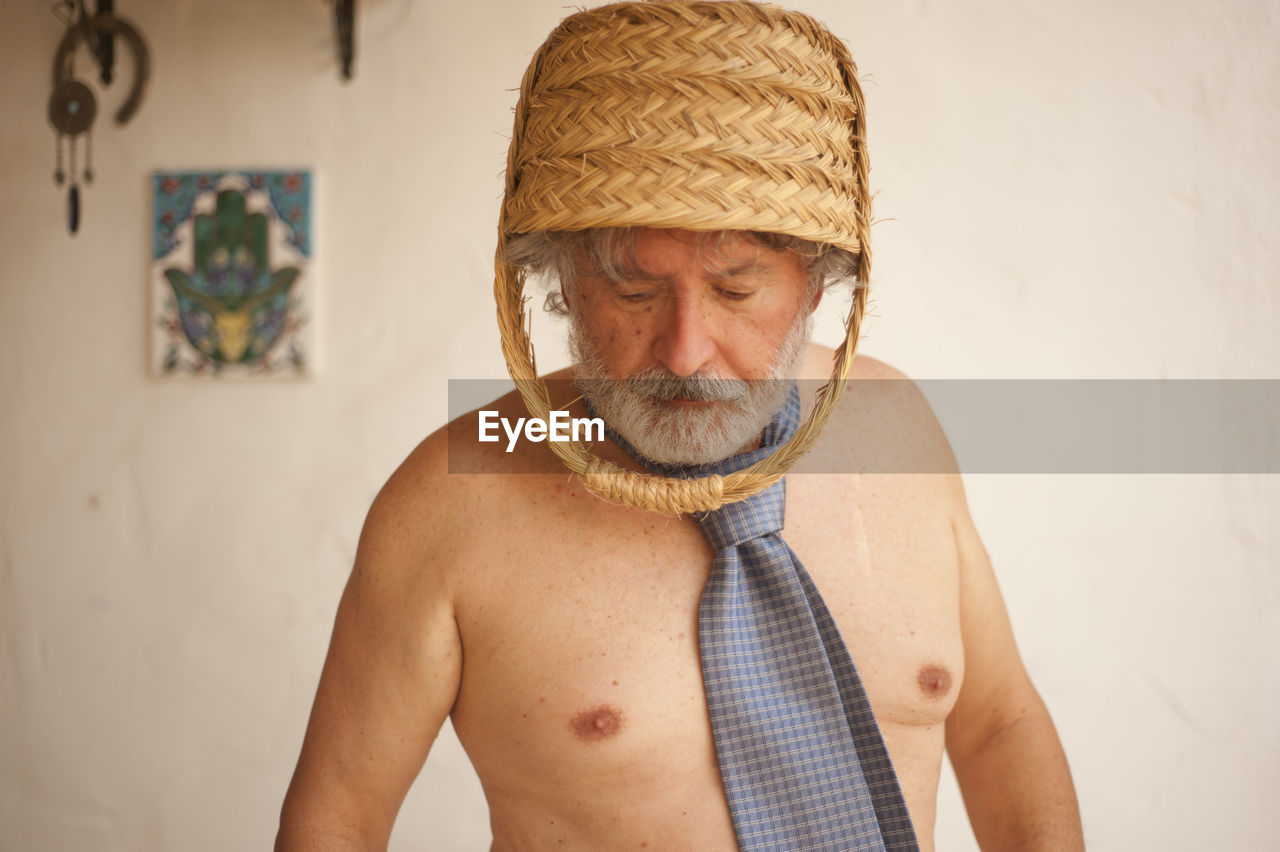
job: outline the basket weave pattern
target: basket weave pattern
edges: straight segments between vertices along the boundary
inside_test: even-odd
[[[855,67],[843,43],[806,15],[748,2],[663,2],[621,3],[579,13],[563,21],[536,54],[523,80],[508,159],[506,191],[500,219],[495,288],[504,357],[532,416],[546,418],[551,407],[546,387],[538,378],[528,327],[523,275],[503,261],[507,234],[620,226],[778,232],[843,248],[860,255],[858,281],[865,285],[870,263],[867,239],[870,219],[862,98]],[[592,491],[609,500],[667,513],[709,510],[757,492],[777,481],[815,440],[835,404],[853,356],[865,302],[865,287],[858,287],[847,324],[845,344],[835,358],[832,381],[821,390],[815,410],[792,439],[759,465],[721,479],[673,480],[624,471],[597,458],[578,442],[548,444]]]

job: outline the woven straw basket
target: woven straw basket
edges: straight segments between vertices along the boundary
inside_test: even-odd
[[[766,459],[735,474],[682,481],[627,471],[594,456],[580,441],[547,444],[593,493],[615,502],[664,513],[704,511],[747,497],[775,483],[813,444],[835,406],[853,358],[866,299],[870,205],[862,94],[846,46],[809,16],[755,3],[659,1],[603,6],[565,18],[535,55],[522,83],[508,159],[495,274],[497,312],[507,367],[532,416],[546,419],[551,408],[547,386],[538,376],[528,325],[523,273],[504,262],[508,234],[621,226],[777,232],[839,247],[859,254],[858,284],[830,381],[819,391],[817,405],[795,435]]]

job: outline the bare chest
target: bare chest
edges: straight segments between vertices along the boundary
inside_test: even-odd
[[[701,680],[696,609],[714,555],[694,522],[605,507],[594,498],[562,486],[510,510],[504,535],[480,535],[462,551],[456,613],[463,642],[464,670],[454,721],[491,798],[561,803],[584,797],[635,801],[637,795],[672,814],[705,795],[708,807],[723,807]],[[789,481],[786,539],[818,585],[854,658],[902,776],[922,756],[935,785],[941,746],[941,723],[953,704],[963,675],[957,616],[956,559],[944,508],[902,482],[871,482],[870,478],[794,476]]]

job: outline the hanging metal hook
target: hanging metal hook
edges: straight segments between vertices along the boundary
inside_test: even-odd
[[[344,80],[351,80],[353,75],[353,66],[355,55],[355,0],[334,0],[335,5],[334,16],[336,32],[338,42],[341,66],[341,74]]]
[[[99,77],[103,86],[108,86],[113,82],[115,61],[114,38],[111,34],[90,39],[90,46],[93,54],[98,63],[100,73]],[[96,0],[96,10],[98,14],[112,14],[114,10],[114,0]]]

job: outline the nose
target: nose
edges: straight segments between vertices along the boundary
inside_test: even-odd
[[[653,355],[663,366],[675,375],[688,376],[712,366],[716,351],[716,343],[703,306],[696,298],[679,297],[671,301],[667,315],[663,320],[663,326],[655,337]]]

